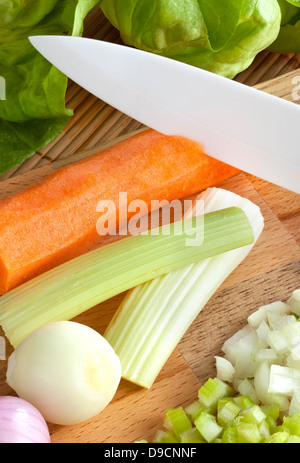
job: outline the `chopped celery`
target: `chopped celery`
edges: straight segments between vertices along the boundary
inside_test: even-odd
[[[185,408],[185,412],[191,421],[194,422],[197,417],[203,411],[210,413],[211,410],[207,407],[204,407],[202,403],[198,400],[196,400]]]
[[[211,188],[198,197],[204,201],[204,214],[229,206],[235,206],[243,209],[252,226],[254,234],[254,243],[248,246],[228,252],[222,252],[218,255],[198,262],[192,265],[186,266],[136,287],[128,292],[115,314],[104,335],[119,357],[122,365],[122,377],[143,387],[150,388],[164,365],[177,345],[192,323],[215,292],[229,275],[247,256],[260,235],[264,225],[264,220],[259,208],[250,201],[223,189]]]
[[[183,410],[183,408],[167,409],[164,422],[164,430],[158,431],[153,443],[185,443],[189,444],[204,443],[300,443],[300,413],[292,416],[281,415],[279,404],[256,404],[247,396],[239,396],[235,390],[234,395],[221,397],[213,407],[214,411],[210,408],[199,408],[200,401],[195,401]],[[219,382],[211,378],[205,384],[212,393],[216,392]],[[192,425],[191,415],[186,410],[197,416]]]
[[[262,439],[266,439],[267,438],[271,435],[271,431],[270,426],[267,420],[268,419],[264,419],[258,424],[258,428],[260,435],[261,433]]]
[[[153,443],[179,443],[179,441],[173,432],[169,431],[158,430],[153,440]]]
[[[242,409],[240,410],[245,410],[255,405],[255,404],[249,396],[238,396],[233,398],[234,402]]]
[[[285,416],[283,419],[283,424],[284,428],[288,430],[290,434],[297,435],[299,438],[300,436],[300,414],[296,414],[293,416]]]
[[[177,436],[191,429],[192,427],[192,423],[191,423],[182,407],[174,409],[168,409],[165,416],[164,423],[164,427],[170,431],[173,431],[176,436]]]
[[[232,427],[228,426],[224,431],[221,439],[221,443],[230,443],[230,444],[234,443],[238,443],[238,435],[236,427]]]
[[[277,421],[271,416],[267,416],[266,421],[267,422],[271,433],[274,433],[277,426]]]
[[[206,442],[211,443],[220,435],[223,430],[223,427],[217,424],[215,416],[204,412],[202,412],[197,418],[195,421],[195,425],[197,429]]]
[[[244,211],[237,207],[230,207],[225,209],[203,215],[203,220],[196,217],[188,218],[181,223],[181,233],[178,232],[179,227],[178,223],[165,225],[159,228],[157,234],[151,233],[127,237],[92,251],[55,268],[24,284],[1,297],[0,304],[0,323],[14,348],[25,337],[40,326],[47,323],[60,320],[68,320],[106,300],[129,289],[168,273],[213,257],[223,253],[253,244],[254,234],[252,227]],[[193,235],[203,237],[202,244],[194,245],[187,245]],[[172,287],[168,287],[168,292],[164,291],[165,300],[172,295]],[[159,330],[155,329],[150,338],[159,336]],[[130,341],[134,331],[130,330]],[[142,339],[146,332],[140,333]]]
[[[257,405],[255,405],[245,410],[242,410],[240,414],[243,418],[243,422],[250,423],[258,425],[259,424],[267,417],[260,407]]]
[[[176,408],[170,408],[166,410],[166,413],[164,419],[164,428],[165,428],[170,431],[172,431],[172,424],[171,424],[169,419],[168,418],[168,414],[172,412],[172,411],[176,411]]]
[[[300,443],[300,437],[292,435],[290,435],[286,441],[285,443]]]
[[[278,404],[274,403],[275,404],[269,404],[261,405],[261,408],[264,413],[267,417],[268,418],[272,418],[275,422],[278,420],[280,412],[280,408]]]
[[[234,375],[230,385],[218,377],[209,379],[199,390],[199,399],[186,408],[193,416],[195,426],[206,442],[213,443],[300,443],[300,328],[299,315],[295,316],[291,314],[292,307],[287,304],[278,302],[261,307],[259,316],[252,316],[249,324],[227,340],[222,349],[228,359],[227,363],[220,362],[220,357],[215,357],[217,363],[225,368],[225,376],[229,374],[228,366],[232,365],[234,369]],[[236,375],[237,346],[244,337],[252,337],[254,326],[257,326],[256,330],[259,349],[256,353],[256,368],[254,377]],[[289,302],[294,301],[294,309],[298,307],[300,300],[300,290],[296,290]],[[229,397],[227,387],[233,392]],[[230,379],[233,371],[230,367]],[[201,404],[207,407],[201,410]],[[272,352],[270,345],[274,348]]]
[[[289,437],[289,433],[287,432],[277,432],[272,434],[264,440],[264,443],[272,443],[276,444],[281,443],[286,443]]]
[[[229,424],[234,420],[241,410],[239,406],[232,401],[227,401],[227,402],[220,410],[217,415],[217,421],[221,426],[225,426]]]
[[[238,438],[238,443],[260,443],[262,439],[262,437],[260,433],[257,425],[252,423],[241,423],[236,426]]]
[[[199,389],[198,394],[198,399],[204,406],[212,408],[213,406],[216,410],[217,406],[218,400],[226,396],[226,397],[234,394],[235,391],[229,385],[222,381],[217,378],[209,378],[203,386]]]
[[[205,442],[197,429],[197,428],[194,427],[180,434],[180,442],[183,443],[205,443]]]
[[[231,396],[229,397],[225,396],[221,398],[220,398],[217,403],[217,413],[221,413],[220,412],[225,405],[230,401],[231,402],[233,402],[234,398]]]

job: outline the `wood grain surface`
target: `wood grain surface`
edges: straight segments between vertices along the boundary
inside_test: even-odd
[[[248,198],[260,207],[265,219],[265,228],[256,246],[244,262],[228,277],[191,326],[168,361],[151,390],[145,390],[123,380],[113,401],[98,417],[79,425],[64,427],[49,424],[53,443],[115,443],[120,442],[127,443],[142,439],[152,439],[156,431],[162,424],[163,415],[166,408],[188,404],[196,397],[198,387],[210,376],[215,375],[214,356],[221,355],[221,347],[225,340],[246,323],[247,316],[261,305],[276,300],[286,300],[293,290],[300,287],[300,196],[248,174],[242,173],[219,186]],[[17,168],[0,177],[0,200],[37,182],[56,169],[100,151],[138,130],[145,129],[142,125],[98,100],[70,81],[67,94],[67,105],[75,110],[73,119],[63,133],[50,145]],[[300,76],[298,55],[279,55],[265,51],[258,56],[251,67],[235,78],[240,82],[256,86],[261,90],[292,101],[296,77]],[[124,295],[122,294],[89,310],[74,320],[89,325],[102,335]],[[119,35],[98,10],[91,13],[86,22],[85,36],[91,37],[120,43]],[[0,395],[14,394],[5,381],[7,361],[0,361]],[[7,358],[13,349],[7,341]]]

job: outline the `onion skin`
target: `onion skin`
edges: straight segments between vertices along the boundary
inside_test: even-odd
[[[40,412],[32,405],[26,401],[20,398],[7,396],[2,396],[0,399],[0,443],[51,443],[49,430],[46,422]]]

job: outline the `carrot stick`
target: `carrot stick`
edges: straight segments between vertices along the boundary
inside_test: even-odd
[[[0,295],[5,293],[36,276],[86,252],[103,239],[97,232],[96,225],[100,215],[96,210],[98,202],[102,200],[114,201],[118,212],[119,192],[127,192],[128,202],[137,199],[145,201],[149,207],[152,200],[166,200],[171,201],[183,198],[218,184],[240,171],[203,154],[201,147],[196,143],[180,137],[168,137],[150,129],[131,137],[104,151],[81,161],[60,169],[37,184],[0,202]],[[118,222],[118,226],[126,225]]]

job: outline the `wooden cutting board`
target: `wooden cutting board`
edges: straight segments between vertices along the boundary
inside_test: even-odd
[[[145,390],[123,380],[113,401],[98,417],[79,425],[63,427],[49,424],[53,443],[128,443],[143,439],[151,440],[157,430],[162,424],[163,415],[166,408],[188,404],[196,398],[197,390],[204,381],[215,374],[214,355],[222,355],[221,347],[225,340],[245,324],[248,315],[261,305],[277,300],[286,300],[293,290],[300,287],[300,196],[287,191],[250,175],[242,173],[219,186],[248,198],[261,207],[265,220],[265,228],[255,248],[243,263],[230,276],[218,290],[189,329],[168,361],[151,390]],[[71,156],[59,157],[58,161],[46,164],[34,169],[28,167],[19,175],[10,175],[0,183],[0,200],[37,182],[57,168],[88,156],[109,146],[118,140],[112,140],[107,144],[103,144]],[[80,315],[75,320],[90,326],[102,334],[108,324],[124,295],[120,295]],[[297,71],[259,85],[262,90],[291,100],[294,87],[293,78],[299,74]],[[7,361],[0,359],[0,395],[15,395],[5,382]],[[7,358],[13,349],[7,342]],[[138,127],[132,123],[133,129]]]

